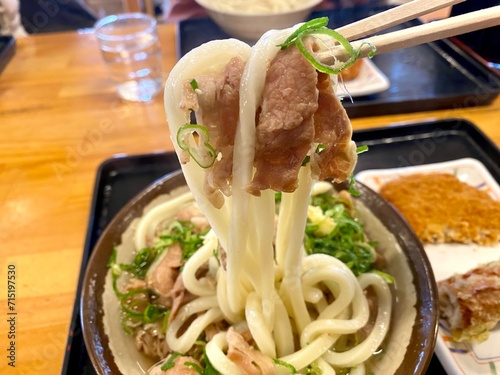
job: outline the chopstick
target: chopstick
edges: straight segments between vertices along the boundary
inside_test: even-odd
[[[500,6],[492,7],[429,23],[385,34],[374,36],[370,38],[356,41],[351,43],[355,50],[360,50],[360,57],[366,57],[371,52],[371,48],[367,41],[376,47],[376,55],[385,53],[396,50],[423,44],[461,34],[470,32],[494,26],[500,25]],[[316,59],[327,65],[333,65],[338,60],[345,60],[349,57],[346,50],[342,47],[336,45],[331,47],[323,48],[315,55]]]
[[[371,16],[336,29],[338,32],[348,40],[354,40],[377,33],[377,32],[402,23],[443,8],[465,1],[466,0],[414,0],[409,2],[376,14]]]

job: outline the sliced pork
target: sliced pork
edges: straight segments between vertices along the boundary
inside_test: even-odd
[[[202,75],[193,77],[198,87],[195,91],[189,82],[185,82],[181,107],[184,111],[194,110],[198,124],[205,126],[209,132],[210,142],[219,155],[211,168],[206,171],[204,190],[215,206],[221,206],[223,202],[220,192],[227,196],[231,195],[231,188],[233,157],[234,139],[239,116],[239,86],[245,63],[244,61],[237,57],[230,60],[222,72]],[[182,161],[186,160],[185,155]]]
[[[230,360],[237,364],[244,374],[249,375],[271,375],[275,374],[273,361],[261,352],[251,346],[245,339],[243,335],[238,332],[231,326],[227,332],[226,338],[228,343],[228,351],[227,355]]]
[[[298,180],[298,172],[311,146],[314,136],[314,115],[318,107],[317,73],[315,69],[295,46],[280,50],[272,61],[267,71],[262,104],[256,127],[256,143],[254,163],[256,171],[253,179],[246,189],[249,193],[258,196],[262,190],[269,189],[285,192],[292,192],[297,188]]]
[[[169,322],[172,322],[176,316],[177,313],[182,306],[196,298],[196,296],[192,294],[186,289],[182,279],[182,275],[179,275],[176,280],[171,290],[170,295],[172,299],[172,304],[171,311],[169,317]]]
[[[356,145],[351,139],[352,135],[352,129],[350,121],[340,101],[335,94],[332,81],[328,75],[323,73],[318,72],[318,77],[317,86],[319,91],[318,104],[318,109],[314,116],[314,142],[321,144],[324,149],[317,153],[313,153],[311,157],[311,165],[314,177],[319,180],[331,179],[335,182],[342,182],[349,178],[357,162]]]
[[[179,243],[175,243],[166,250],[166,253],[148,276],[147,274],[146,281],[147,285],[158,295],[158,302],[166,307],[170,307],[172,304],[172,290],[179,273],[179,269],[182,264],[182,250]]]

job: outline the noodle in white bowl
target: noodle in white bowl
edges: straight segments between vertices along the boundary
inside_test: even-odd
[[[306,20],[313,11],[315,7],[321,3],[321,0],[310,0],[306,1],[288,0],[268,1],[260,0],[256,1],[248,0],[240,0],[236,1],[226,0],[196,0],[197,3],[204,8],[211,19],[223,30],[230,36],[234,37],[253,43],[269,30],[274,29],[281,29],[289,27]]]

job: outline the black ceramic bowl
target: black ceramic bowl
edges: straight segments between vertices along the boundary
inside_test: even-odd
[[[428,260],[420,242],[405,220],[380,196],[359,182],[356,187],[362,194],[356,199],[373,214],[394,237],[400,248],[401,252],[391,254],[387,260],[390,272],[396,273],[395,296],[392,324],[410,324],[405,335],[409,341],[401,363],[395,373],[401,375],[424,374],[433,355],[437,331],[438,297],[434,277]],[[133,219],[142,216],[143,208],[159,195],[167,194],[174,189],[186,185],[184,177],[180,171],[158,180],[135,197],[116,215],[101,235],[92,253],[85,275],[81,299],[81,316],[85,342],[91,360],[98,374],[120,374],[115,359],[110,349],[108,338],[103,327],[103,293],[107,269],[106,265],[113,249],[113,245],[121,242],[121,236]],[[393,340],[394,347],[399,345],[400,337],[389,337],[389,343]],[[408,313],[408,306],[403,307],[408,300],[412,301],[410,306],[413,313]],[[407,292],[411,289],[411,297]]]

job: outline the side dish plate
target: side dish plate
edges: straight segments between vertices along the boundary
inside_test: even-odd
[[[364,59],[359,74],[355,79],[348,81],[340,82],[339,86],[338,95],[346,97],[344,100],[348,100],[349,95],[352,97],[356,97],[374,94],[382,92],[390,88],[390,82],[386,75],[369,59]]]
[[[486,342],[479,344],[460,344],[453,341],[444,324],[440,324],[439,332],[436,347],[436,353],[448,374],[462,374],[493,375],[500,372],[500,326],[495,328]],[[401,176],[416,173],[430,173],[435,172],[452,174],[464,182],[486,192],[494,199],[500,201],[500,187],[482,163],[469,157],[456,160],[440,163],[389,169],[373,169],[360,172],[355,176],[357,180],[364,183],[375,191],[379,191],[382,185]],[[483,263],[500,259],[500,244],[490,247],[474,245],[450,244],[424,245],[425,250],[430,261],[437,281],[444,279],[455,273],[463,273]]]

